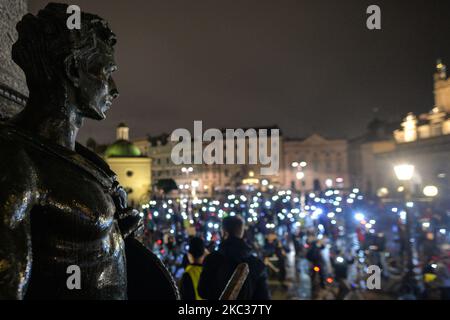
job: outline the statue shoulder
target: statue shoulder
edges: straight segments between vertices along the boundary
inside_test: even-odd
[[[20,140],[15,138],[5,127],[0,125],[0,187],[0,224],[4,224],[13,229],[20,224],[20,222],[27,218],[29,210],[38,198],[37,186],[38,182],[38,177],[35,166],[29,156],[25,147]]]
[[[27,178],[25,177],[31,178],[30,174],[34,172],[34,166],[27,151],[27,147],[20,138],[16,136],[12,130],[6,125],[0,122],[0,170],[1,174],[0,175],[7,179],[10,178],[14,179]]]

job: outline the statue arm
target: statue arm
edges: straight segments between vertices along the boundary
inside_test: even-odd
[[[27,286],[30,275],[32,259],[31,242],[30,217],[30,212],[36,198],[35,178],[36,176],[24,152],[13,152],[15,151],[0,155],[0,178],[0,300],[5,299],[23,299]]]

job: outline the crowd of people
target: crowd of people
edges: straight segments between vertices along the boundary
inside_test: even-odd
[[[187,196],[153,199],[142,207],[141,213],[145,218],[145,243],[165,264],[178,282],[182,298],[187,300],[218,299],[236,268],[242,262],[247,263],[250,271],[238,299],[271,299],[270,283],[287,290],[294,279],[288,279],[288,269],[293,267],[294,275],[303,271],[299,267],[302,261],[307,263],[312,299],[328,298],[339,299],[363,298],[360,293],[366,291],[367,268],[371,265],[379,266],[382,271],[384,292],[392,298],[400,298],[402,277],[406,270],[405,255],[407,243],[404,238],[406,225],[405,211],[414,212],[416,217],[413,229],[416,267],[421,289],[418,298],[448,298],[449,283],[448,212],[436,212],[428,205],[424,208],[418,202],[413,209],[406,204],[392,202],[387,205],[374,198],[367,198],[356,188],[349,190],[330,189],[323,191],[302,193],[291,190],[243,190],[209,198],[191,198]]]

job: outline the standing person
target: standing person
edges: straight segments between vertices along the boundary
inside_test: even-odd
[[[321,240],[317,240],[312,242],[310,247],[307,253],[306,257],[312,265],[311,276],[311,280],[313,284],[316,278],[316,274],[318,273],[319,279],[319,283],[321,288],[325,288],[325,281],[324,283],[325,277],[324,270],[323,270],[325,265],[324,260],[322,254],[322,250],[324,249],[324,245],[322,244]]]
[[[242,218],[238,216],[231,216],[223,219],[222,229],[223,235],[223,240],[218,250],[210,254],[205,260],[202,275],[201,273],[198,289],[201,297],[210,300],[218,300],[221,294],[239,263],[247,263],[249,267],[249,274],[238,296],[238,300],[268,300],[270,297],[267,282],[267,275],[264,263],[259,259],[253,256],[250,248],[243,239],[244,231],[244,222]]]
[[[198,293],[198,285],[200,277],[203,267],[203,263],[206,252],[204,243],[202,239],[198,237],[193,237],[189,243],[188,258],[188,262],[181,280],[180,287],[180,292],[182,300],[203,300]]]

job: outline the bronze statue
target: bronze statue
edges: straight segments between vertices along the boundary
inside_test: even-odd
[[[172,279],[159,260],[133,238],[133,232],[141,226],[141,219],[135,210],[128,208],[126,194],[116,180],[115,175],[101,158],[76,142],[77,134],[85,118],[103,120],[118,92],[111,74],[117,69],[114,57],[115,37],[104,20],[93,14],[81,13],[81,30],[69,30],[66,25],[68,5],[51,3],[36,15],[26,14],[17,26],[19,37],[13,47],[12,58],[25,72],[30,95],[26,106],[22,112],[7,122],[0,123],[0,299],[124,299],[128,297],[144,299],[153,297],[166,298],[177,298],[177,292]],[[69,266],[79,266],[81,288],[70,288],[67,284]],[[160,292],[152,295],[152,289]]]

